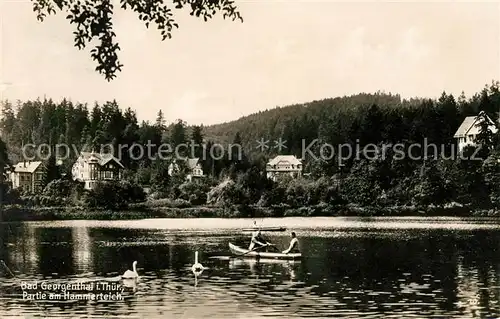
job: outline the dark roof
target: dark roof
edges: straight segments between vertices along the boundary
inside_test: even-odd
[[[91,161],[95,160],[101,166],[105,165],[111,161],[115,161],[120,167],[124,168],[124,167],[120,160],[111,154],[103,153],[102,154],[94,152],[81,152],[80,155],[86,161]]]

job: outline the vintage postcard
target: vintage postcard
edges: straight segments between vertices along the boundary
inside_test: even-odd
[[[201,0],[0,0],[0,318],[214,318],[218,319],[311,318],[500,318],[500,3],[496,1],[461,1]]]

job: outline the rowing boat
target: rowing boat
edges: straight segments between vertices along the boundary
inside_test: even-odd
[[[270,252],[252,251],[237,246],[229,243],[229,248],[232,254],[243,257],[267,258],[272,259],[299,259],[302,257],[301,253],[293,253],[285,254],[278,252]]]
[[[257,230],[266,231],[268,232],[271,231],[281,232],[286,231],[287,228],[285,227],[255,227],[251,228],[245,228],[241,230],[244,231],[252,231],[252,232]]]
[[[300,264],[301,260],[297,259],[285,259],[265,258],[233,258],[229,259],[229,267],[231,268],[246,266],[254,267],[256,265],[276,265],[291,266]]]

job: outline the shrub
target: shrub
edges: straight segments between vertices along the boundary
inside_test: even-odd
[[[21,199],[22,203],[27,206],[45,206],[43,207],[60,206],[66,204],[66,198],[54,196],[55,197],[37,194],[36,195],[32,195],[22,196]]]
[[[146,199],[146,194],[143,188],[140,186],[127,181],[122,181],[119,185],[123,194],[123,198],[128,202],[134,203],[139,202],[144,202]]]
[[[269,190],[265,190],[261,196],[260,200],[258,201],[257,205],[262,207],[266,207],[270,206],[283,204],[283,200],[285,197],[286,189],[282,185],[276,184]]]
[[[15,204],[20,204],[22,203],[20,191],[16,189],[12,189],[8,184],[4,183],[5,184],[0,184],[0,192],[2,192],[2,197],[3,203],[8,204],[14,205]]]
[[[286,190],[285,194],[286,202],[292,206],[293,207],[299,207],[304,206],[308,204],[308,196],[303,182],[298,180],[294,180],[296,181],[291,182]]]
[[[84,197],[84,202],[86,206],[90,208],[113,209],[122,209],[127,208],[127,200],[124,194],[123,189],[119,184],[111,182],[99,182],[93,190],[87,192]]]
[[[207,201],[207,193],[209,190],[209,186],[202,182],[186,182],[179,186],[180,198],[189,201],[193,205],[204,205]]]
[[[207,203],[212,204],[220,205],[224,207],[229,207],[235,204],[249,204],[249,196],[245,189],[242,186],[235,183],[231,179],[227,179],[215,187],[211,189],[208,194]]]
[[[149,196],[149,197],[151,200],[155,200],[166,199],[168,197],[168,193],[164,191],[153,191]]]
[[[71,193],[73,186],[74,186],[72,182],[68,180],[58,179],[52,181],[48,183],[46,187],[44,188],[43,193],[44,196],[53,197],[68,197]]]

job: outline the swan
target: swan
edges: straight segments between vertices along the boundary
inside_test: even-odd
[[[195,273],[202,271],[205,269],[202,264],[198,262],[198,251],[196,251],[195,254],[195,262],[192,266],[192,271]]]
[[[137,266],[137,261],[134,261],[132,265],[133,269],[133,271],[129,270],[126,271],[122,276],[123,279],[134,279],[139,277],[137,271],[136,264]]]

